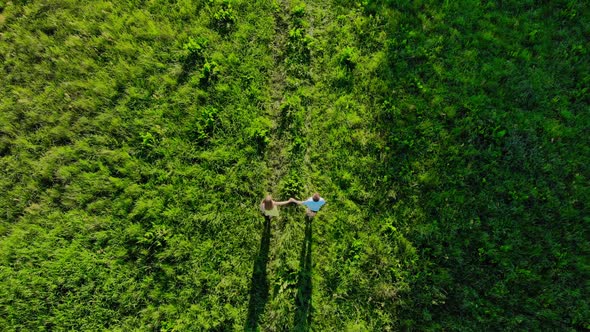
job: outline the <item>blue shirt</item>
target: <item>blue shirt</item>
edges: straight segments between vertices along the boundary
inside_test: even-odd
[[[314,199],[311,197],[305,201],[301,203],[310,209],[310,210],[314,212],[318,212],[320,209],[326,202],[323,198],[320,198],[317,202],[312,200]]]

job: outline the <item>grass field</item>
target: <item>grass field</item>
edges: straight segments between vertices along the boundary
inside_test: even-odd
[[[520,1],[264,0],[128,0],[124,1],[0,0],[0,330],[5,331],[237,331],[522,331],[578,331],[590,328],[590,55],[590,6],[584,1]],[[279,200],[306,198],[318,191],[328,202],[312,221],[306,219],[303,206],[281,206],[281,216],[266,223],[257,206],[267,193]]]

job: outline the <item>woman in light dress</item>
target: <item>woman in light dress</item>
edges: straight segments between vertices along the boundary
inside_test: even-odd
[[[280,206],[285,205],[292,202],[292,200],[291,199],[287,201],[282,201],[278,202],[273,200],[271,195],[270,194],[266,196],[266,198],[261,201],[260,205],[260,209],[262,213],[265,217],[269,219],[273,217],[277,217],[279,216],[279,212],[277,207]]]

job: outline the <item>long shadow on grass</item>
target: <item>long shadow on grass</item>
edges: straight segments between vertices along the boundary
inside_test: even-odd
[[[260,317],[263,312],[269,296],[269,284],[266,270],[269,258],[270,236],[270,219],[266,217],[258,255],[255,261],[251,280],[249,305],[245,331],[256,331]]]
[[[297,293],[295,301],[296,307],[294,322],[294,331],[309,331],[310,329],[312,318],[312,306],[311,302],[312,288],[312,260],[311,256],[312,250],[312,225],[311,218],[306,217],[305,235],[302,249],[300,257],[300,270],[298,278]]]

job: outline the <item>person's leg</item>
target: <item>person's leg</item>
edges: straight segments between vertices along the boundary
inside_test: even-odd
[[[312,211],[308,208],[306,211],[306,216],[310,219],[312,219],[316,214],[317,213]]]

